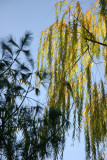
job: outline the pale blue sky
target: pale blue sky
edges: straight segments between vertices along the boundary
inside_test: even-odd
[[[24,31],[31,31],[33,34],[34,39],[32,45],[32,53],[36,61],[36,57],[38,49],[39,40],[40,32],[45,29],[55,21],[55,7],[54,7],[57,0],[0,0],[0,39],[5,37],[9,35],[13,35],[17,40],[26,32]],[[81,137],[81,142],[80,144],[76,141],[74,146],[71,147],[72,142],[71,137],[67,137],[66,147],[64,153],[64,160],[84,160],[85,158],[85,154],[84,141],[83,134]],[[81,5],[83,6],[84,10],[84,11],[96,0],[79,0]],[[71,132],[70,130],[69,135]]]

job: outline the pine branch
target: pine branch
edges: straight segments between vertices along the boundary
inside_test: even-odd
[[[4,74],[5,73],[9,70],[16,60],[19,55],[20,51],[18,54],[11,64],[4,72],[0,73],[0,75]]]
[[[16,109],[16,110],[11,113],[7,118],[8,119],[4,120],[4,125],[7,121],[8,120],[20,109],[20,108],[25,100],[30,88],[30,83],[29,85],[29,86],[23,99],[20,104]],[[30,81],[31,83],[32,78],[32,74],[31,77]],[[2,126],[1,124],[0,128]]]
[[[46,139],[42,144],[38,144],[34,149],[34,150],[29,156],[22,160],[27,160],[32,159],[30,158],[34,155],[32,154],[36,154],[34,153],[38,151],[38,153],[40,149],[41,151],[42,146],[43,148],[45,144],[53,138],[55,137],[55,136],[65,124],[65,122],[68,122],[66,121],[68,120],[64,121],[63,122],[61,126],[57,129],[55,133],[53,133],[50,137],[46,138]],[[72,105],[70,112],[72,110],[74,103],[74,101]]]

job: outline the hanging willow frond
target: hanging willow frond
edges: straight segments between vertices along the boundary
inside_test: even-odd
[[[73,133],[73,137],[75,137],[76,125],[78,120],[78,133],[80,138],[80,135],[83,119],[85,124],[84,125],[86,144],[86,159],[90,159],[91,155],[94,160],[98,157],[97,151],[101,143],[104,143],[104,137],[106,137],[105,133],[106,129],[105,120],[105,114],[102,113],[102,109],[106,109],[104,87],[102,82],[100,89],[98,86],[98,82],[94,83],[92,75],[93,69],[97,63],[92,64],[92,60],[96,58],[98,62],[102,57],[104,62],[103,67],[107,75],[107,64],[106,57],[107,51],[106,46],[107,46],[106,42],[103,43],[104,39],[106,35],[106,22],[103,17],[99,14],[95,14],[95,9],[99,9],[99,4],[97,1],[94,6],[87,10],[84,15],[82,9],[80,6],[79,2],[75,3],[73,1],[69,2],[63,1],[56,4],[56,22],[50,27],[41,34],[39,51],[38,58],[38,73],[45,68],[44,61],[48,69],[51,73],[50,81],[48,89],[48,104],[49,108],[52,107],[57,108],[61,110],[63,116],[59,118],[56,128],[57,129],[66,117],[70,118],[70,106],[73,97],[74,105],[74,113],[73,125],[74,129]],[[62,134],[65,135],[65,129]],[[83,68],[81,70],[80,64]],[[54,132],[55,127],[52,131]],[[70,94],[72,96],[70,99]],[[101,50],[101,46],[103,47]]]

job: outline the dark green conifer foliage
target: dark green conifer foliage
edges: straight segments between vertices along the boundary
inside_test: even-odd
[[[44,85],[42,81],[49,78],[50,74],[45,70],[41,72],[36,72],[34,66],[34,62],[32,58],[30,50],[28,49],[31,43],[32,39],[32,34],[28,32],[20,39],[20,44],[17,44],[12,37],[9,37],[8,40],[1,42],[0,59],[0,158],[3,160],[5,159],[8,160],[16,159],[15,160],[23,159],[30,160],[30,159],[34,160],[43,159],[47,156],[50,156],[53,151],[54,153],[54,157],[57,157],[57,154],[62,147],[64,143],[62,132],[63,124],[58,131],[56,127],[58,124],[59,117],[62,117],[61,111],[57,109],[51,108],[48,111],[46,105],[43,109],[43,104],[39,103],[35,98],[41,94],[39,88],[34,85],[32,79],[33,76],[38,76],[43,87]],[[35,97],[29,96],[34,93]],[[68,123],[66,119],[65,125]],[[46,113],[43,111],[47,110]],[[21,134],[20,136],[19,131]]]

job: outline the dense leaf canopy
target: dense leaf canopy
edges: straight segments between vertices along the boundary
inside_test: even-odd
[[[58,120],[52,130],[58,130],[61,126],[63,138],[65,139],[65,132],[63,120],[65,119],[69,120],[70,116],[74,116],[73,121],[73,139],[75,136],[75,131],[77,127],[79,140],[82,127],[84,126],[85,143],[86,153],[86,159],[100,159],[102,153],[105,150],[101,148],[102,145],[105,146],[105,144],[107,133],[107,96],[106,92],[107,68],[107,1],[98,1],[89,9],[84,14],[80,6],[79,2],[67,1],[61,1],[56,4],[56,21],[48,28],[41,33],[39,50],[38,57],[38,64],[37,68],[38,72],[42,72],[45,68],[51,73],[51,77],[49,82],[48,91],[48,106],[49,106],[46,110],[46,115],[47,117],[47,112],[57,108],[61,111],[62,115]],[[100,65],[103,77],[99,76],[95,73],[99,71],[98,66]],[[37,84],[40,80],[38,77]],[[48,130],[48,125],[45,129]],[[73,114],[69,114],[72,112],[73,110]]]

